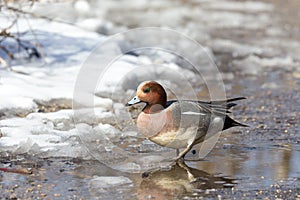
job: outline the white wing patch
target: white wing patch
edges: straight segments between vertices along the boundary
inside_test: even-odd
[[[188,111],[186,112],[181,113],[184,115],[207,115],[204,113],[195,112],[191,111]]]

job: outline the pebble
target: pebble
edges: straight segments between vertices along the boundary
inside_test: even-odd
[[[29,193],[33,191],[34,189],[32,186],[30,189],[29,187],[26,191],[26,193]]]
[[[55,192],[54,197],[60,197],[62,195],[57,193],[56,193]]]
[[[265,127],[265,125],[263,124],[259,124],[257,127],[257,128],[264,129]]]
[[[276,193],[280,193],[281,191],[282,190],[278,189],[277,188]]]
[[[47,195],[48,194],[42,193],[39,195],[43,198],[45,198]]]
[[[10,195],[10,200],[16,200],[18,198],[13,194]]]
[[[223,147],[223,149],[229,149],[233,148],[233,145],[231,144],[224,144]]]

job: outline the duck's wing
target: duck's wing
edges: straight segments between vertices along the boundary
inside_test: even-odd
[[[171,101],[167,102],[167,109],[171,109],[175,113],[177,113],[177,117],[181,112],[181,115],[188,115],[189,119],[194,118],[198,115],[199,119],[207,121],[210,120],[212,115],[216,118],[221,117],[224,121],[224,125],[223,130],[234,126],[248,126],[243,124],[242,124],[230,118],[227,114],[230,113],[229,109],[237,104],[232,102],[244,99],[247,99],[244,97],[239,97],[235,98],[231,98],[226,100],[208,101],[185,101],[187,100],[181,101]],[[195,117],[190,117],[193,116]]]
[[[232,98],[224,100],[206,101],[196,101],[199,105],[206,109],[215,114],[220,114],[224,115],[227,113],[232,113],[228,110],[238,104],[232,102],[236,101],[246,99],[245,97],[238,97],[236,98]]]
[[[201,106],[195,101],[170,101],[167,105],[169,106],[164,110],[167,112],[173,113],[172,114],[173,123],[179,127],[184,128],[190,128],[195,127],[196,130],[198,128],[196,127],[201,127],[205,129],[205,127],[209,125],[211,118],[211,111],[207,108],[203,106]]]
[[[246,99],[245,97],[239,97],[235,98],[231,98],[226,100],[208,101],[209,102],[201,101],[197,101],[198,105],[203,108],[207,110],[209,112],[216,115],[225,117],[224,120],[224,125],[223,130],[236,126],[239,126],[248,127],[248,125],[240,123],[234,120],[226,114],[231,113],[229,110],[229,109],[237,105],[237,104],[232,102],[236,101]]]
[[[232,102],[236,101],[246,99],[245,97],[238,97],[236,98],[232,98],[224,100],[206,101],[201,101],[185,100],[181,101],[184,102],[190,102],[198,104],[198,105],[203,112],[210,113],[226,115],[228,113],[232,113],[228,110],[238,104]],[[179,101],[175,100],[172,100],[167,102],[166,107],[168,107],[174,103]]]

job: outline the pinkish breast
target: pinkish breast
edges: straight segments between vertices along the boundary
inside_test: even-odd
[[[161,111],[161,112],[149,114],[147,114],[143,112],[140,113],[137,120],[137,125],[138,129],[144,136],[148,138],[160,133],[166,132],[169,130],[173,129],[173,123],[172,116],[170,111]]]

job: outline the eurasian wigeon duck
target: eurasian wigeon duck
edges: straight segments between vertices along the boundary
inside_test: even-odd
[[[154,81],[145,81],[138,86],[136,96],[125,105],[130,106],[142,102],[146,103],[146,104],[142,111],[138,116],[137,121],[138,130],[150,140],[159,145],[176,149],[185,149],[179,153],[175,160],[178,160],[184,157],[191,149],[194,145],[203,142],[210,127],[219,127],[217,132],[236,126],[247,126],[232,119],[227,115],[229,109],[237,104],[231,102],[240,100],[245,98],[241,97],[224,100],[212,101],[207,102],[203,101],[194,101],[190,100],[176,101],[178,100],[167,101],[167,96],[164,88],[158,83]]]

